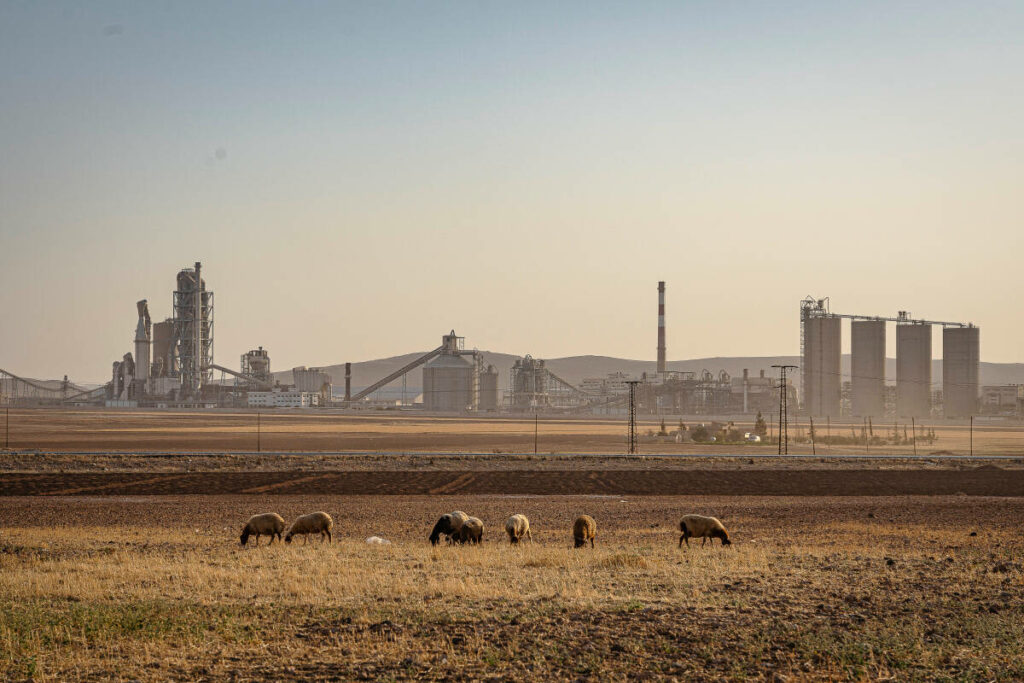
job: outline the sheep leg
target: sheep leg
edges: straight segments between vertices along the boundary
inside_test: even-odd
[[[590,542],[592,549],[595,547],[594,544],[594,539],[593,536],[590,540]]]
[[[702,537],[702,543],[701,547],[703,548],[707,539],[707,537]]]
[[[326,532],[325,531],[327,540],[329,543],[333,543],[332,531],[328,530]]]
[[[255,546],[258,546],[259,544],[260,535],[258,532],[255,536]]]

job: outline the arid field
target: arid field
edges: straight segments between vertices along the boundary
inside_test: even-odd
[[[10,410],[10,449],[53,451],[316,451],[533,453],[535,444],[534,417],[475,417],[432,415],[386,411],[284,411],[256,412],[14,409]],[[967,422],[920,421],[913,425],[901,419],[891,423],[854,423],[816,424],[817,444],[810,445],[808,418],[790,416],[790,453],[829,455],[858,454],[914,454],[913,429],[917,428],[916,454],[968,454],[972,452],[971,431]],[[625,416],[540,416],[536,426],[536,446],[539,453],[623,453],[627,444]],[[640,452],[674,454],[737,452],[756,454],[775,453],[775,444],[725,443],[675,443],[671,437],[658,437],[662,424],[660,419],[640,416]],[[1024,424],[1017,422],[985,422],[978,419],[973,430],[973,453],[977,455],[1024,455]],[[664,416],[666,432],[677,430],[681,420],[688,428],[702,422],[728,423],[730,418]],[[731,418],[740,433],[754,430],[752,417]],[[765,415],[773,436],[777,436],[777,416]],[[868,444],[857,441],[867,432]]]
[[[661,678],[684,680],[1020,680],[1024,675],[1024,539],[1020,536],[1024,499],[980,497],[850,497],[338,496],[0,497],[0,677],[12,680],[229,680],[563,679],[606,680]],[[240,548],[237,536],[248,514],[273,510],[288,518],[320,508],[334,516],[336,542]],[[483,547],[430,547],[426,538],[437,515],[457,507],[481,517],[487,526]],[[677,519],[685,512],[715,514],[729,527],[733,546],[678,548]],[[590,513],[598,522],[597,549],[571,550],[570,523],[579,513]],[[510,548],[499,527],[515,511],[530,516],[535,541]],[[363,542],[373,534],[392,541],[383,547]]]
[[[271,453],[248,452],[250,414],[19,411],[11,450],[0,453],[0,679],[52,681],[476,680],[1021,680],[1024,676],[1024,462],[1018,431],[1003,429],[990,457],[852,458],[837,452],[801,459],[770,458],[767,446],[727,447],[645,442],[641,456],[621,457],[621,423],[607,420],[541,421],[540,436],[560,445],[524,455],[526,420],[295,414],[260,416]],[[276,511],[288,520],[320,509],[335,519],[335,542],[239,546],[242,524],[253,513]],[[430,546],[426,538],[439,515],[457,508],[479,516],[487,526],[482,547]],[[735,544],[677,548],[679,518],[688,512],[719,516]],[[572,550],[571,521],[586,512],[598,522],[596,549]],[[513,512],[529,516],[534,540],[511,548],[501,528]],[[964,426],[944,426],[935,445],[959,443]],[[366,544],[376,534],[390,544]]]

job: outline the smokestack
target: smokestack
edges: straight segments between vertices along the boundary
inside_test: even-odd
[[[659,281],[658,286],[658,342],[657,355],[657,371],[660,375],[666,372],[666,350],[665,327],[665,281]]]
[[[146,299],[137,302],[138,320],[135,339],[136,378],[144,387],[150,376],[151,336],[151,322]]]
[[[345,401],[347,402],[351,401],[351,363],[346,361],[345,366]]]

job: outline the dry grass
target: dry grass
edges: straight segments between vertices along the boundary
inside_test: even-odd
[[[731,517],[735,546],[676,550],[677,533],[671,527],[642,523],[644,512],[611,514],[617,501],[604,503],[596,549],[571,550],[568,529],[551,528],[581,501],[532,501],[535,542],[510,548],[491,524],[490,539],[481,547],[429,547],[418,524],[411,530],[402,516],[385,513],[380,529],[394,544],[369,546],[340,513],[339,543],[239,548],[236,529],[186,517],[182,524],[151,525],[144,519],[90,527],[91,506],[63,527],[12,526],[0,534],[0,676],[16,680],[233,678],[238,680],[458,678],[561,678],[620,679],[646,675],[740,680],[781,673],[794,679],[1019,679],[1024,676],[1024,581],[1020,561],[1024,543],[1013,530],[1022,506],[1014,500],[1003,519],[990,519],[1002,501],[985,501],[978,518],[952,525],[954,503],[932,502],[889,522],[900,506],[848,505],[828,517],[792,502],[750,508]],[[780,539],[771,520],[791,517],[790,533]],[[404,504],[426,516],[437,503],[415,501]],[[509,501],[481,501],[469,507],[488,511]],[[864,508],[878,510],[879,518],[866,518]]]

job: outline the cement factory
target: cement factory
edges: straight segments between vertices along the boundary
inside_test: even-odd
[[[207,286],[200,261],[176,274],[169,318],[153,323],[147,299],[137,301],[133,349],[113,362],[110,382],[90,390],[67,382],[39,382],[0,369],[0,405],[100,405],[117,408],[257,408],[415,409],[444,413],[504,413],[623,414],[627,409],[629,385],[633,383],[636,412],[649,415],[769,415],[777,412],[783,392],[789,405],[812,417],[966,417],[976,414],[991,394],[1018,411],[1024,403],[1021,387],[986,387],[979,387],[979,328],[970,323],[932,321],[912,318],[905,310],[892,317],[832,313],[828,298],[807,297],[800,302],[800,388],[787,379],[785,388],[763,368],[734,377],[725,371],[680,372],[668,370],[666,343],[665,281],[658,283],[656,371],[635,377],[620,371],[572,382],[554,373],[544,360],[525,355],[512,362],[503,392],[500,388],[499,372],[482,351],[465,349],[465,339],[452,331],[441,336],[441,345],[353,392],[351,363],[344,363],[344,389],[324,368],[293,367],[289,384],[272,375],[270,352],[260,346],[241,355],[237,369],[214,363],[214,293]],[[943,355],[941,391],[932,391],[932,327],[942,326]],[[896,385],[886,382],[886,325],[891,322],[896,328]],[[841,320],[851,320],[851,368],[846,382],[841,369]],[[421,390],[409,398],[404,390],[411,372],[421,370]],[[402,399],[381,398],[381,390],[402,380]]]

